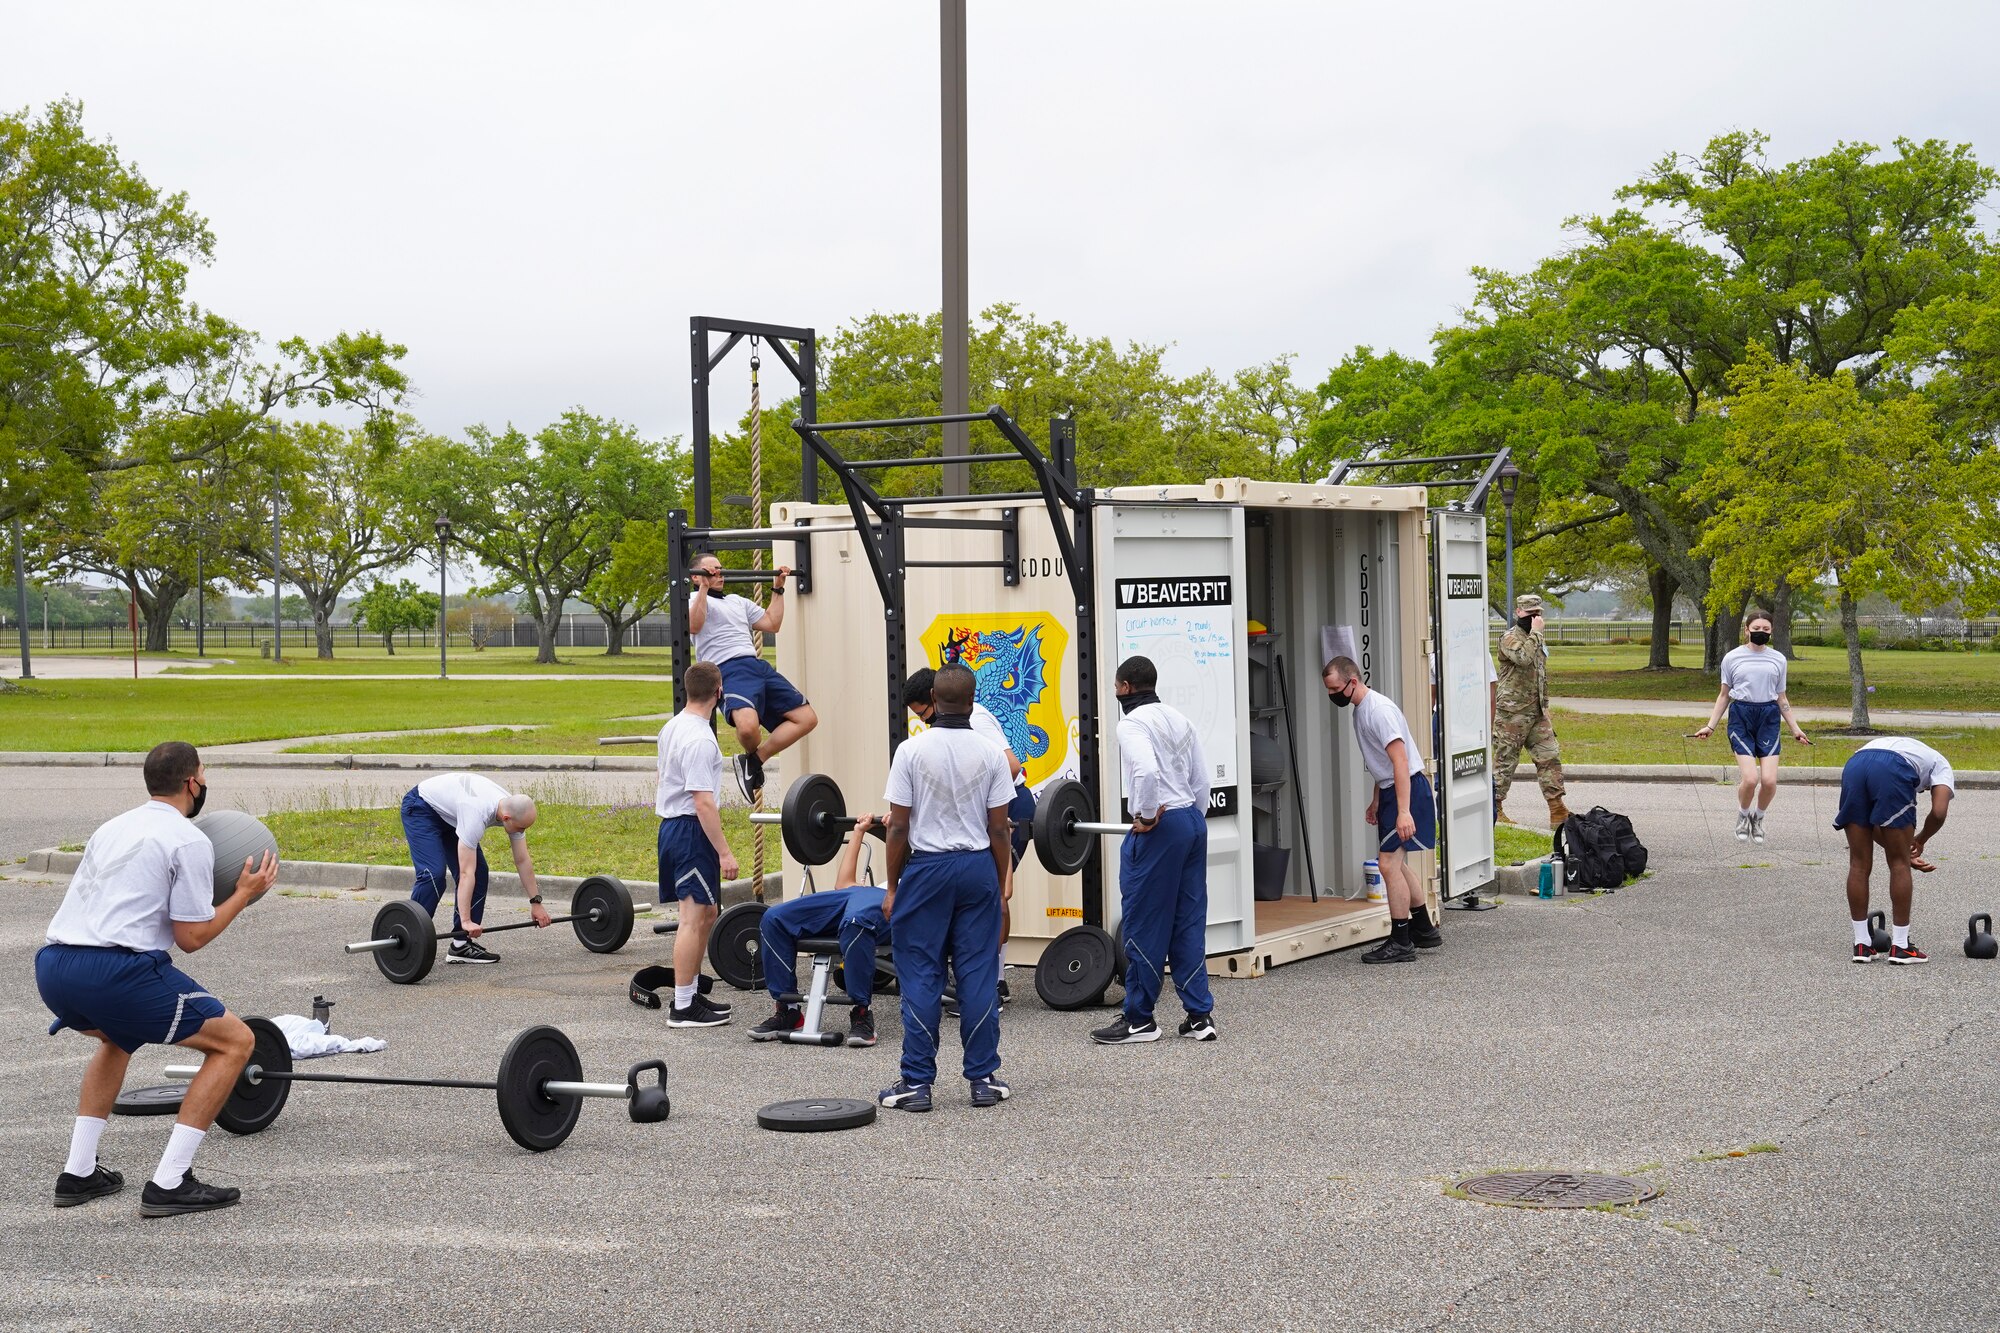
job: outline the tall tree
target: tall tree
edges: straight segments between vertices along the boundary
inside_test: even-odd
[[[381,636],[387,655],[395,655],[394,635],[400,631],[429,629],[437,625],[440,603],[438,594],[421,591],[408,579],[393,584],[378,580],[358,597],[352,607],[354,620],[368,632]]]

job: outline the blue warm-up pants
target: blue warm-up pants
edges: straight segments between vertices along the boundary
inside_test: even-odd
[[[1133,1026],[1152,1019],[1161,986],[1163,965],[1170,965],[1181,1002],[1190,1017],[1208,1013],[1214,1008],[1206,971],[1207,890],[1206,886],[1207,830],[1203,815],[1192,806],[1164,811],[1151,832],[1125,835],[1120,856],[1120,883],[1123,937],[1126,954],[1124,1015]]]
[[[835,935],[840,939],[845,989],[859,1006],[871,1003],[877,948],[891,941],[890,928],[881,911],[885,891],[870,886],[854,886],[848,889],[815,892],[768,907],[760,919],[761,956],[767,989],[773,997],[800,991],[795,970],[799,939]]]
[[[401,806],[401,818],[415,873],[412,898],[431,916],[444,895],[447,881],[455,885],[459,875],[458,839],[456,829],[434,810],[414,787],[406,795]],[[475,857],[476,873],[471,906],[472,922],[483,924],[483,910],[487,894],[489,873],[483,849],[478,849]],[[452,928],[455,935],[462,932],[463,926],[455,907]]]
[[[904,1031],[901,1076],[911,1084],[930,1085],[935,1081],[946,962],[950,962],[956,981],[966,1079],[989,1076],[999,1069],[998,953],[1002,891],[991,851],[977,851],[912,854],[899,880],[894,910],[892,954],[898,973]]]

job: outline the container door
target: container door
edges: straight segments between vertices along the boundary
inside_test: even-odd
[[[1491,669],[1487,627],[1486,570],[1487,564],[1486,523],[1484,515],[1432,510],[1437,693],[1444,747],[1438,763],[1443,897],[1453,898],[1486,886],[1494,880],[1489,674]]]
[[[1120,763],[1116,739],[1115,669],[1127,656],[1145,655],[1157,665],[1161,700],[1188,715],[1198,732],[1208,773],[1208,953],[1228,953],[1254,945],[1255,929],[1248,809],[1249,735],[1241,720],[1247,697],[1244,511],[1238,506],[1205,503],[1182,505],[1112,505],[1097,526],[1101,704],[1105,762],[1100,809],[1121,810]],[[1104,847],[1109,918],[1114,908],[1118,838],[1109,838]]]

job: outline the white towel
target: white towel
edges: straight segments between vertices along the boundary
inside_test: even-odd
[[[285,1034],[294,1058],[312,1058],[341,1053],[382,1051],[387,1044],[380,1038],[353,1039],[330,1034],[323,1021],[296,1015],[277,1015],[272,1020]]]

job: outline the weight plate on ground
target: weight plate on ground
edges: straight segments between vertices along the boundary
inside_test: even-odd
[[[1034,973],[1037,993],[1051,1009],[1076,1010],[1098,1004],[1116,974],[1115,957],[1117,945],[1110,935],[1099,927],[1086,924],[1070,928],[1046,946]]]
[[[795,861],[805,865],[820,865],[832,861],[839,853],[847,830],[836,822],[845,816],[844,798],[836,782],[824,774],[808,774],[800,778],[787,792],[781,807],[781,828],[786,847]]]
[[[184,1082],[135,1088],[120,1093],[114,1104],[114,1114],[137,1116],[155,1116],[176,1114],[182,1103],[186,1088]]]
[[[561,1030],[547,1025],[529,1028],[515,1037],[503,1055],[497,1079],[496,1096],[501,1119],[511,1138],[526,1150],[541,1152],[556,1148],[570,1136],[581,1114],[581,1097],[549,1097],[542,1089],[550,1081],[581,1082],[582,1066],[573,1044]]]
[[[1079,872],[1094,854],[1098,835],[1077,831],[1076,823],[1093,821],[1095,817],[1087,790],[1079,780],[1067,779],[1047,787],[1038,797],[1032,827],[1037,856],[1051,874],[1068,875]]]
[[[576,918],[571,924],[580,943],[592,953],[617,952],[628,940],[634,927],[635,909],[631,893],[615,875],[601,874],[588,877],[579,884],[572,898],[570,912]],[[595,920],[589,915],[593,908],[599,909]]]
[[[255,1083],[250,1082],[251,1066],[263,1071],[283,1074],[291,1072],[292,1063],[288,1039],[275,1023],[264,1017],[251,1017],[244,1020],[253,1033],[254,1046],[243,1073],[216,1116],[215,1122],[236,1135],[246,1135],[260,1132],[277,1118],[288,1098],[291,1082],[285,1079],[263,1079]]]
[[[822,1132],[857,1128],[875,1122],[878,1107],[871,1101],[848,1098],[823,1098],[782,1101],[763,1106],[757,1113],[758,1124],[765,1129],[783,1132]]]
[[[764,980],[761,950],[760,927],[765,905],[755,902],[739,904],[726,910],[720,915],[712,932],[708,951],[710,962],[719,978],[736,989],[750,991],[761,989]]]
[[[398,945],[373,952],[374,960],[381,974],[392,983],[403,985],[414,984],[424,979],[434,966],[437,952],[437,939],[431,920],[412,899],[397,899],[384,904],[374,919],[371,938],[399,940]]]

